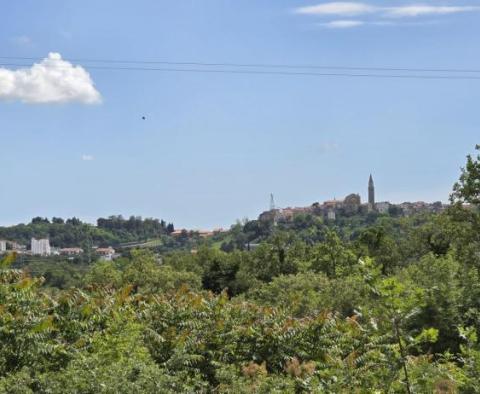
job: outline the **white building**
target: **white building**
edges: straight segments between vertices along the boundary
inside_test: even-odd
[[[0,240],[0,253],[2,253],[6,252],[7,242],[4,240]]]
[[[376,210],[381,214],[385,214],[389,212],[390,204],[391,203],[385,202],[378,202],[380,203],[376,203],[375,206]]]
[[[328,220],[332,220],[332,221],[336,220],[336,214],[334,210],[329,210],[327,213],[327,218]]]
[[[51,255],[51,248],[49,243],[49,239],[40,239],[38,240],[32,237],[31,242],[31,251],[32,255],[38,255],[47,256]]]
[[[84,253],[84,251],[82,248],[76,247],[72,247],[74,248],[63,248],[59,250],[59,254],[63,255],[72,256],[80,255]]]

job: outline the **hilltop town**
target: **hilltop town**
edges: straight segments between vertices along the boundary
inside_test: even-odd
[[[368,202],[362,204],[360,194],[351,193],[342,200],[329,200],[322,203],[314,202],[311,206],[303,207],[298,207],[276,208],[272,202],[270,209],[260,214],[259,220],[263,222],[278,221],[289,221],[299,214],[311,214],[322,217],[328,221],[334,221],[339,217],[351,216],[359,214],[364,215],[374,212],[380,214],[388,214],[394,216],[410,216],[417,213],[425,212],[438,213],[444,210],[448,206],[439,201],[431,203],[421,201],[415,202],[405,202],[396,204],[386,201],[377,202],[375,196],[375,187],[372,175],[371,174],[368,183]]]

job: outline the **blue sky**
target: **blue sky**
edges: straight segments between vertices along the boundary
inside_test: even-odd
[[[269,194],[273,192],[278,206],[302,206],[358,191],[365,200],[369,173],[374,175],[378,199],[396,202],[446,200],[466,156],[479,141],[479,81],[315,77],[299,76],[208,74],[88,69],[88,63],[72,60],[72,64],[84,66],[98,95],[82,89],[83,96],[71,100],[59,95],[57,102],[33,103],[31,93],[14,86],[0,102],[0,165],[2,177],[0,196],[0,225],[27,221],[34,216],[76,216],[92,222],[96,217],[117,214],[164,218],[182,228],[209,228],[226,226],[243,217],[254,218],[269,205]],[[46,58],[51,51],[67,59],[108,59],[352,66],[361,67],[456,68],[480,69],[478,41],[480,34],[480,3],[470,0],[445,2],[427,1],[423,3],[400,1],[333,3],[318,1],[254,0],[232,1],[199,0],[183,1],[25,1],[21,0],[2,4],[0,35],[0,56]],[[13,75],[14,66],[0,66],[0,99],[3,75]],[[3,58],[2,63],[20,62]]]

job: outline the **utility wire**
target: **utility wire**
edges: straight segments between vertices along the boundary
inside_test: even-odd
[[[288,64],[242,63],[205,62],[193,61],[186,62],[170,61],[153,61],[131,60],[95,59],[80,58],[65,58],[61,60],[73,62],[93,63],[128,64],[151,64],[183,66],[225,67],[254,68],[272,68],[295,69],[313,69],[332,70],[387,71],[418,72],[440,72],[463,73],[480,73],[480,69],[441,68],[420,68],[398,67],[360,67],[329,65],[310,65]],[[11,60],[27,60],[40,61],[44,58],[38,57],[18,57],[0,56],[0,59]]]
[[[223,74],[269,75],[286,76],[301,76],[324,77],[350,77],[388,79],[412,79],[435,80],[480,80],[480,76],[458,75],[438,75],[398,74],[382,74],[360,73],[327,73],[305,72],[273,71],[251,70],[214,69],[171,68],[132,67],[96,66],[84,66],[88,69],[104,70],[139,71],[173,72],[188,73]],[[0,63],[0,66],[23,67],[30,66],[26,64],[4,63]],[[52,68],[67,68],[60,66],[48,66]]]

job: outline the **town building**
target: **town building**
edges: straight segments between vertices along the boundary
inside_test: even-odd
[[[84,251],[82,248],[76,247],[72,247],[74,248],[63,248],[59,250],[59,253],[62,255],[71,256],[75,256],[80,255],[84,253]]]
[[[327,219],[330,220],[335,221],[336,219],[336,215],[335,210],[331,209],[329,211],[328,209],[327,215]]]
[[[27,249],[27,246],[25,245],[20,244],[16,242],[7,241],[7,245],[10,244],[10,247],[12,251],[19,253],[26,253]]]
[[[188,230],[184,229],[178,229],[174,231],[170,234],[170,235],[174,237],[176,237],[180,236],[184,234],[188,234]]]
[[[115,251],[112,247],[109,247],[105,248],[98,248],[95,250],[96,254],[100,256],[100,260],[107,261],[111,261],[114,259],[115,255]]]
[[[382,214],[386,214],[389,213],[390,205],[392,205],[388,202],[380,202],[375,204],[375,209],[378,213]]]
[[[349,194],[345,199],[343,203],[343,207],[345,214],[349,215],[353,215],[358,213],[360,209],[361,203],[361,199],[360,195],[356,194]]]
[[[5,253],[7,249],[7,241],[3,240],[0,240],[0,253]]]
[[[34,255],[48,256],[51,255],[51,249],[49,241],[49,239],[40,239],[38,240],[32,237],[31,242],[31,254]]]

